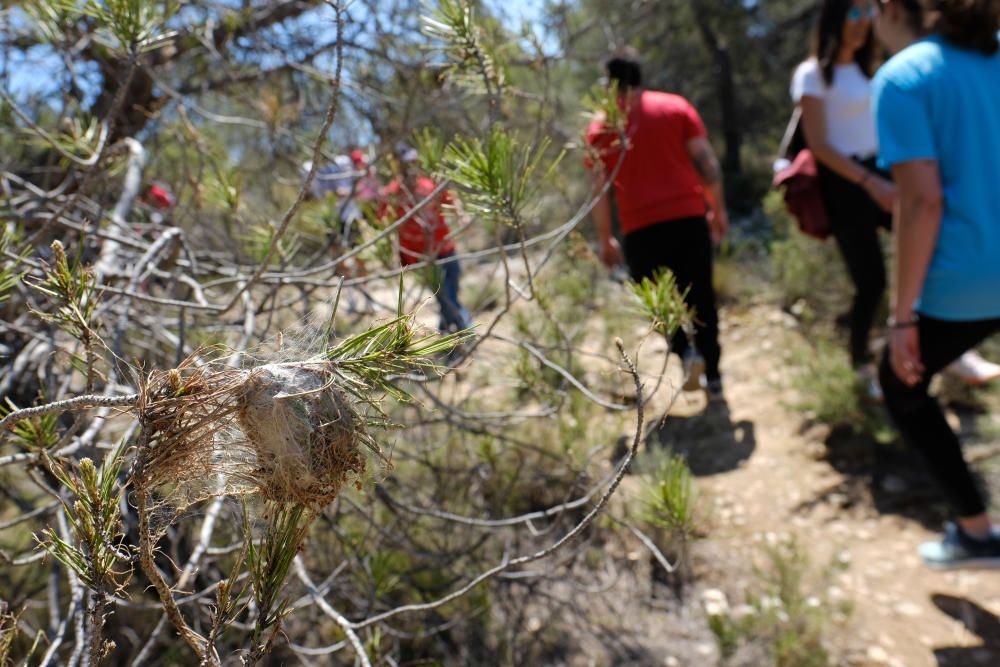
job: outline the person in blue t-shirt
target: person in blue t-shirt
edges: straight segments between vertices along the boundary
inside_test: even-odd
[[[961,451],[960,443],[928,389],[931,378],[966,351],[1000,329],[1000,157],[1000,9],[996,0],[968,0],[962,3],[939,0],[881,0],[875,23],[876,35],[895,54],[874,77],[874,104],[882,165],[891,168],[900,194],[895,216],[896,270],[889,344],[879,372],[887,408],[904,437],[922,452],[957,516],[941,541],[921,545],[920,552],[928,566],[939,568],[1000,564],[1000,531],[992,522]],[[930,34],[922,34],[928,17],[934,17]]]

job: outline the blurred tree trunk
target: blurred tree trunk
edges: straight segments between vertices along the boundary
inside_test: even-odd
[[[98,62],[102,76],[102,85],[101,90],[90,112],[96,117],[112,122],[112,131],[109,137],[112,143],[124,137],[133,137],[141,131],[155,114],[167,101],[166,96],[157,96],[154,91],[154,81],[147,68],[138,66],[130,73],[127,58],[102,60]],[[127,80],[129,85],[121,96],[121,103],[117,109],[112,108],[120,90]]]
[[[692,9],[699,32],[706,47],[711,54],[715,70],[716,93],[718,97],[721,114],[722,126],[725,148],[722,164],[724,172],[728,174],[738,174],[742,172],[742,145],[743,137],[739,116],[738,103],[733,71],[731,55],[727,46],[710,24],[708,9],[702,0],[692,0]]]

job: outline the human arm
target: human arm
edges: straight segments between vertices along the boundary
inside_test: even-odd
[[[838,151],[830,145],[827,139],[825,107],[823,99],[805,94],[799,101],[802,112],[802,126],[806,144],[818,161],[845,179],[862,187],[880,207],[887,211],[892,211],[896,195],[896,188],[891,182],[866,168]]]
[[[718,244],[728,231],[729,225],[728,214],[726,208],[721,168],[712,146],[706,136],[695,136],[687,141],[686,145],[688,153],[705,187],[710,208],[708,216],[709,227],[713,243]]]
[[[914,385],[922,379],[924,369],[920,357],[917,327],[907,325],[914,321],[914,305],[921,292],[939,235],[943,208],[943,196],[938,164],[935,160],[918,160],[896,164],[893,168],[894,178],[899,186],[899,203],[894,220],[896,280],[892,294],[891,307],[894,323],[890,336],[890,358],[895,374],[907,384]]]
[[[623,139],[606,126],[604,112],[597,112],[588,126],[586,141],[588,150],[583,163],[590,173],[592,182],[591,194],[595,201],[591,213],[594,220],[598,239],[598,251],[600,259],[608,268],[613,268],[624,263],[622,250],[612,231],[612,208],[609,178],[606,164],[603,158]]]
[[[592,170],[592,196],[597,198],[591,213],[594,220],[598,238],[600,259],[607,267],[612,268],[623,263],[623,256],[621,248],[617,240],[612,233],[612,209],[610,191],[607,186],[605,173],[601,165],[597,163]]]

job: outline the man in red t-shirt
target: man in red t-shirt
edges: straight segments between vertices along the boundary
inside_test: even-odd
[[[456,204],[445,189],[399,227],[400,262],[404,266],[426,261],[436,263],[441,272],[441,283],[434,292],[441,311],[440,330],[444,332],[464,330],[472,326],[471,318],[459,300],[460,264],[456,257],[456,247],[443,213],[445,207],[452,207]],[[418,173],[418,155],[413,148],[404,145],[397,148],[401,172],[400,178],[394,179],[383,188],[379,217],[397,221],[434,192],[438,186],[429,178]]]
[[[719,165],[698,112],[684,97],[641,89],[641,68],[634,52],[628,51],[612,57],[606,64],[609,82],[616,83],[621,107],[626,117],[624,156],[619,134],[608,128],[600,116],[593,118],[586,137],[598,158],[587,162],[594,174],[595,196],[603,190],[609,176],[614,175],[614,189],[624,241],[624,253],[612,233],[611,197],[603,196],[592,210],[599,236],[601,261],[612,267],[624,259],[633,280],[640,281],[664,267],[672,270],[681,291],[687,290],[686,302],[695,311],[695,350],[683,330],[676,333],[670,348],[684,360],[687,391],[703,387],[713,400],[723,398],[719,365],[718,318],[712,278],[712,245],[719,242],[729,229]]]

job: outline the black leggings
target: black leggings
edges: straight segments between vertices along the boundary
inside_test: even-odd
[[[908,387],[896,376],[891,367],[887,349],[880,368],[880,379],[887,407],[895,423],[907,442],[919,450],[958,517],[972,517],[985,511],[984,502],[963,457],[959,440],[948,424],[938,402],[927,393],[931,377],[964,353],[1000,329],[1000,319],[977,321],[945,321],[921,316],[918,325],[921,360],[925,368],[925,379],[916,386]]]
[[[846,265],[855,289],[855,294],[850,316],[850,352],[853,365],[860,366],[870,361],[869,346],[870,332],[887,285],[886,270],[877,228],[891,229],[891,214],[882,210],[863,188],[847,180],[821,164],[819,171],[822,195],[833,235]],[[876,171],[874,159],[858,162],[871,171]]]
[[[713,251],[707,223],[705,217],[693,217],[660,222],[628,234],[624,238],[624,253],[632,279],[637,282],[652,276],[658,269],[665,267],[671,269],[681,292],[689,288],[685,301],[695,312],[695,343],[706,364],[706,376],[708,380],[718,379],[721,350],[718,339],[718,317],[712,277]],[[671,350],[682,357],[691,346],[684,331],[679,329],[671,342]]]

